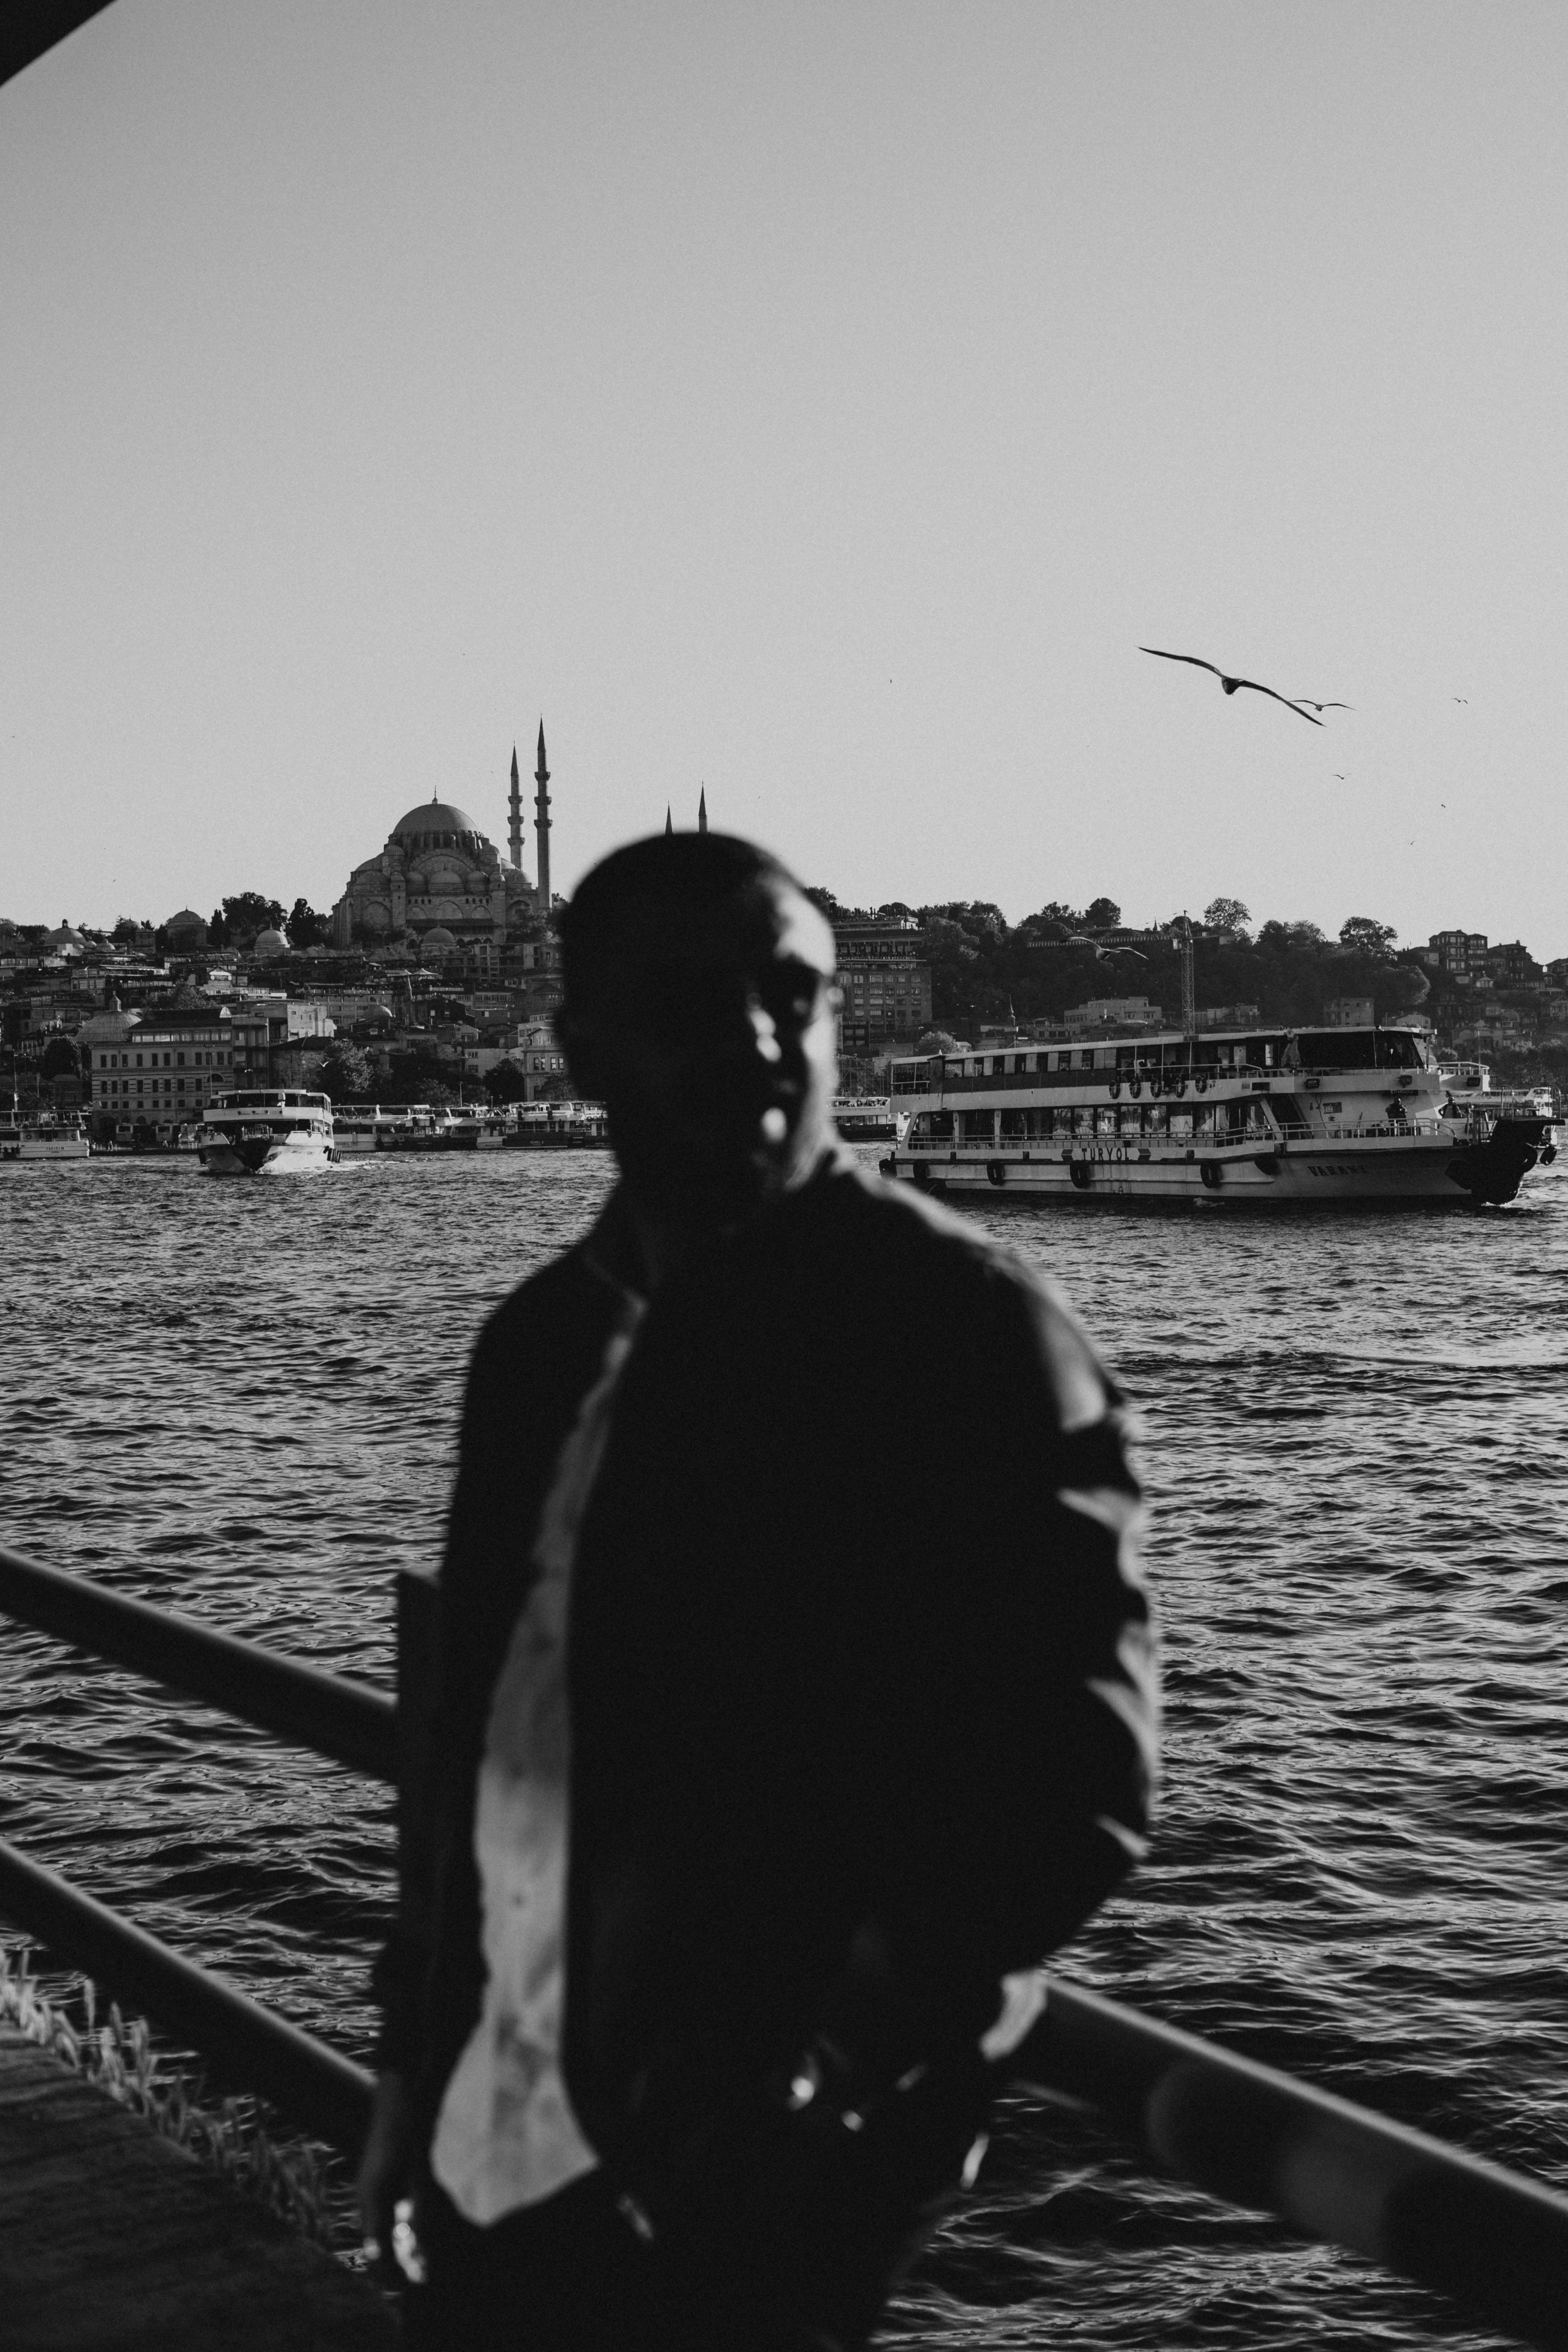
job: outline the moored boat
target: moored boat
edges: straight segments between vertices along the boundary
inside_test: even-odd
[[[63,1118],[52,1114],[28,1118],[0,1113],[0,1160],[76,1160],[89,1158],[91,1147],[87,1129],[80,1117]]]
[[[891,1099],[887,1097],[841,1096],[834,1097],[831,1107],[833,1117],[839,1132],[847,1140],[874,1140],[893,1139],[896,1129]]]
[[[332,1165],[336,1159],[332,1104],[327,1095],[289,1088],[242,1088],[213,1095],[197,1137],[197,1148],[203,1170],[217,1175],[247,1175],[310,1171]]]
[[[1429,1039],[1407,1027],[1356,1029],[1237,1028],[1200,1034],[1169,1031],[895,1061],[890,1080],[900,1137],[882,1171],[942,1193],[1012,1192],[1027,1197],[1218,1200],[1271,1205],[1335,1202],[1510,1202],[1531,1170],[1555,1157],[1552,1122],[1535,1106],[1456,1104],[1445,1087]]]

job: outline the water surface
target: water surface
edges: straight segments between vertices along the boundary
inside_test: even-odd
[[[1568,2037],[1561,1958],[1568,1909],[1563,1362],[1568,1334],[1568,1181],[1558,1168],[1509,1212],[1260,1213],[993,1204],[962,1212],[1056,1276],[1078,1305],[1140,1414],[1169,1694],[1166,1791],[1152,1860],[1063,1959],[1065,1966],[1171,2020],[1568,2187]],[[466,1355],[485,1311],[591,1218],[611,1173],[602,1155],[384,1157],[310,1179],[220,1183],[175,1160],[0,1169],[0,1538],[47,1561],[388,1686],[392,1571],[437,1556]],[[384,1791],[13,1627],[0,1629],[0,1832],[356,2056],[374,2033],[364,1966],[390,1916],[392,1838]],[[906,2346],[1260,2347],[1466,2342],[1416,2291],[1142,2173],[1087,2133],[1015,2099],[973,2202],[897,2310],[886,2340]]]

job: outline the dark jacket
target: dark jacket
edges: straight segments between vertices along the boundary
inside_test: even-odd
[[[1148,1610],[1129,1541],[1137,1504],[1115,1395],[1077,1325],[1042,1280],[952,1217],[836,1161],[658,1290],[634,1348],[577,1553],[568,1634],[572,1756],[564,2071],[579,2121],[605,2160],[635,2178],[661,2117],[782,2066],[832,2016],[873,1950],[884,2015],[868,2024],[891,2064],[984,2030],[1004,1972],[1036,1964],[1074,1931],[1139,1853],[1152,1780],[1155,1711]],[[489,1699],[531,1574],[531,1545],[559,1450],[598,1370],[618,1300],[588,1238],[511,1295],[481,1334],[469,1379],[442,1590],[434,1809],[438,1881],[431,1926],[384,1962],[384,2060],[418,2073],[425,2127],[478,2014],[483,1978],[470,1822]]]

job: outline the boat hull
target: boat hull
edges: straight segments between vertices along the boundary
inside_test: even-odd
[[[1180,1201],[1269,1207],[1366,1202],[1503,1205],[1514,1199],[1531,1169],[1554,1156],[1546,1121],[1502,1122],[1485,1143],[1455,1137],[1290,1141],[1258,1150],[1255,1144],[1143,1151],[1107,1140],[1032,1152],[952,1149],[899,1150],[879,1162],[883,1173],[946,1197],[995,1197],[1001,1192],[1029,1200]]]
[[[198,1147],[202,1170],[214,1176],[249,1176],[311,1171],[333,1165],[338,1156],[334,1147],[319,1138],[284,1136],[228,1139],[206,1142]]]

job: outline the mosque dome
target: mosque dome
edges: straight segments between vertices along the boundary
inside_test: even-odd
[[[479,854],[486,839],[470,816],[458,807],[434,799],[407,812],[396,824],[390,837],[411,855],[432,848],[465,848]]]
[[[67,946],[80,947],[86,944],[83,935],[67,921],[62,921],[61,926],[47,934],[47,944],[55,947]]]
[[[458,942],[452,932],[441,926],[436,926],[426,932],[419,941],[420,952],[426,955],[448,955],[458,951]]]
[[[252,952],[255,957],[264,960],[278,959],[288,955],[289,951],[288,940],[281,930],[268,927],[258,935],[253,945]]]

